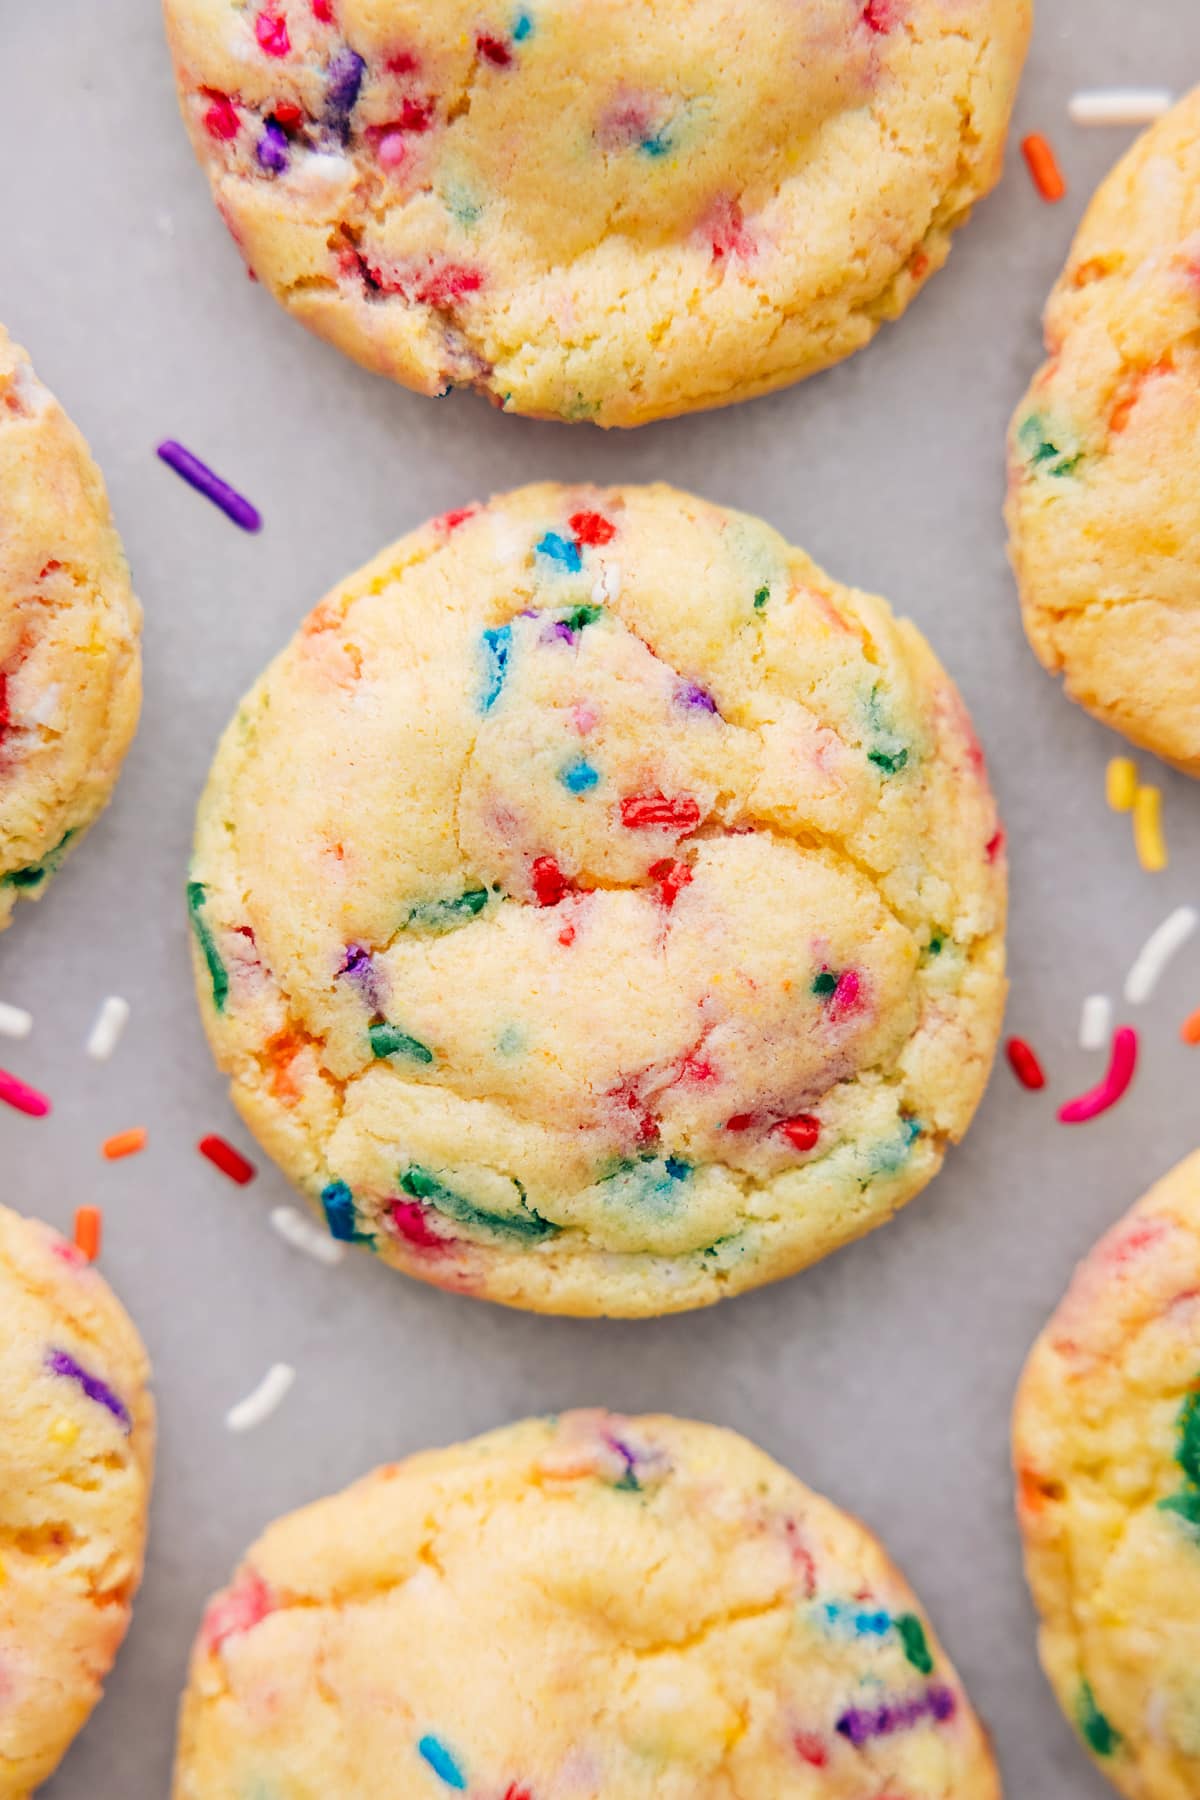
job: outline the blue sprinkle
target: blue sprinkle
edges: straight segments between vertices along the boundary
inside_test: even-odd
[[[345,1182],[339,1180],[330,1183],[322,1190],[321,1199],[330,1233],[334,1239],[344,1242],[354,1242],[356,1237],[356,1211],[351,1190]]]
[[[486,678],[485,689],[480,702],[480,710],[485,713],[491,710],[504,686],[511,652],[512,636],[511,626],[506,626],[485,630],[483,634],[484,653],[486,662]]]
[[[858,1636],[884,1637],[894,1624],[891,1616],[886,1610],[868,1611],[855,1609],[836,1602],[828,1602],[822,1607],[829,1625],[848,1624]]]
[[[564,569],[571,573],[578,573],[582,566],[581,555],[577,544],[555,532],[547,532],[535,547],[536,553],[562,565]]]
[[[668,1175],[673,1181],[684,1181],[691,1175],[691,1165],[680,1159],[668,1156],[665,1160],[665,1168]]]
[[[465,1791],[467,1784],[465,1776],[447,1747],[433,1735],[425,1735],[418,1743],[418,1752],[442,1781],[449,1787],[458,1791]]]
[[[662,130],[640,141],[639,148],[646,155],[657,158],[667,154],[671,147],[668,131]]]
[[[512,33],[514,41],[522,42],[532,34],[533,24],[531,17],[527,12],[522,11],[518,17]]]
[[[560,772],[560,780],[569,791],[579,794],[589,791],[597,786],[600,780],[599,772],[586,760],[580,759]]]
[[[284,173],[289,166],[290,156],[287,135],[274,119],[267,121],[256,148],[257,161],[264,170],[276,174]]]

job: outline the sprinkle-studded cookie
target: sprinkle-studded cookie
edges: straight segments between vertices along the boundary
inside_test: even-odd
[[[794,1271],[883,1221],[928,1181],[969,1122],[991,1063],[1003,998],[1004,849],[979,750],[958,694],[918,633],[878,600],[839,587],[765,525],[664,488],[600,491],[545,485],[447,515],[398,543],[328,596],[245,700],[222,743],[200,812],[188,898],[204,1022],[244,1119],[342,1237],[431,1282],[538,1310],[643,1314],[693,1307]]]
[[[364,363],[427,394],[471,386],[509,410],[627,426],[767,391],[833,363],[868,342],[946,259],[953,231],[994,182],[1031,23],[1026,0],[545,0],[165,0],[185,120],[224,216],[251,269],[291,313]]]
[[[347,1491],[276,1523],[204,1616],[182,1714],[174,1800],[309,1800],[434,1800],[460,1793],[488,1800],[727,1800],[882,1800],[1000,1800],[997,1774],[972,1707],[911,1590],[869,1533],[737,1435],[708,1426],[595,1412],[529,1422],[376,1472]]]

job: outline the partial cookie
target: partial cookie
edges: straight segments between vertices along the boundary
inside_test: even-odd
[[[1200,775],[1200,88],[1142,137],[1098,190],[1045,313],[1049,357],[1015,415],[1011,435],[1008,522],[1027,635],[1043,664],[1064,679],[1065,690],[1097,718],[1191,774]]]
[[[68,849],[106,804],[136,726],[140,705],[140,613],[102,479],[82,437],[0,326],[0,930],[9,922],[17,898],[36,898]]]
[[[649,1314],[697,1306],[794,1271],[881,1223],[926,1184],[968,1124],[989,1073],[1004,997],[1005,857],[981,755],[959,696],[917,631],[878,600],[838,586],[764,524],[662,487],[603,491],[540,485],[444,517],[393,546],[323,601],[249,695],[223,739],[200,811],[189,895],[203,1020],[240,1112],[266,1149],[324,1211],[331,1229],[423,1279],[518,1306],[577,1313]]]
[[[0,1207],[0,1800],[23,1800],[50,1776],[95,1705],[128,1626],[131,1604],[141,1576],[154,1448],[154,1408],[147,1390],[150,1368],[137,1332],[107,1285],[75,1248],[47,1227]]]
[[[1018,1396],[1014,1421],[1014,1449],[1027,1570],[1041,1618],[1040,1655],[1061,1704],[1100,1768],[1129,1800],[1189,1800],[1200,1791],[1200,1409],[1200,1152],[1174,1168],[1090,1253],[1030,1356]]]
[[[1031,0],[575,0],[438,0],[164,0],[185,120],[224,217],[251,269],[292,314],[366,365],[427,394],[474,387],[510,411],[627,426],[768,391],[836,362],[867,343],[946,259],[953,231],[1000,175],[1005,134],[1030,30]]]
[[[592,1412],[528,1422],[390,1467],[272,1526],[204,1616],[182,1712],[173,1800],[218,1800],[269,1793],[272,1800],[413,1800],[453,1792],[510,1800],[609,1795],[625,1800],[880,1800],[999,1800],[999,1780],[977,1717],[915,1597],[873,1536],[743,1439],[710,1426]]]

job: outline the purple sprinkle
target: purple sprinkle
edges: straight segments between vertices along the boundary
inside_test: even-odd
[[[78,1382],[87,1398],[107,1409],[119,1423],[126,1434],[130,1432],[132,1423],[128,1410],[120,1399],[102,1380],[90,1374],[66,1351],[51,1348],[47,1353],[44,1365],[49,1373]]]
[[[283,174],[289,166],[290,156],[287,137],[282,127],[273,120],[268,120],[256,148],[256,155],[260,166],[271,173]]]
[[[366,66],[363,58],[347,46],[333,58],[327,68],[326,104],[328,116],[333,123],[344,123],[357,102]]]
[[[856,1747],[860,1747],[874,1737],[889,1735],[896,1731],[911,1728],[927,1717],[941,1724],[954,1716],[957,1702],[952,1691],[944,1687],[931,1687],[923,1694],[908,1700],[882,1705],[877,1708],[850,1708],[837,1720],[836,1731]]]
[[[374,1011],[380,1011],[380,999],[379,986],[370,950],[360,944],[347,945],[346,958],[338,974],[348,976],[358,985],[365,1001]]]
[[[679,692],[677,697],[682,705],[692,708],[698,708],[716,715],[718,711],[717,703],[711,694],[695,683],[686,683]]]
[[[221,479],[208,467],[177,441],[165,440],[157,446],[157,455],[199,492],[205,495],[236,524],[248,532],[259,532],[262,524],[261,515],[251,503]]]
[[[569,624],[564,621],[555,621],[545,634],[545,641],[549,642],[556,641],[562,641],[572,645],[575,640],[575,635]]]

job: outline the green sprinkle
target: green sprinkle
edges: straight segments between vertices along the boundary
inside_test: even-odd
[[[811,993],[818,998],[827,998],[835,992],[838,984],[838,976],[832,971],[826,969],[819,972],[814,979],[811,986]]]
[[[603,616],[604,608],[598,604],[585,603],[574,608],[565,615],[562,621],[573,631],[579,631],[596,622]]]
[[[906,765],[908,760],[908,748],[902,748],[893,754],[876,748],[869,752],[868,760],[888,775],[899,773]]]
[[[896,1618],[895,1625],[902,1642],[906,1659],[920,1674],[929,1675],[933,1670],[934,1660],[928,1646],[926,1634],[921,1621],[914,1614],[904,1614]]]
[[[385,1058],[400,1054],[422,1064],[431,1064],[434,1060],[433,1052],[423,1043],[386,1022],[379,1022],[369,1026],[368,1035],[372,1051],[376,1058]]]
[[[525,1046],[524,1034],[519,1027],[509,1024],[503,1028],[496,1042],[496,1053],[501,1056],[508,1057],[520,1054]]]
[[[943,939],[939,936],[935,936],[930,939],[927,948],[927,952],[932,958],[940,955],[943,948]]]
[[[557,1235],[560,1228],[542,1217],[526,1205],[524,1191],[517,1182],[513,1182],[520,1198],[521,1210],[514,1214],[501,1214],[477,1207],[465,1197],[443,1183],[429,1170],[413,1163],[400,1175],[400,1187],[409,1196],[433,1207],[440,1213],[460,1223],[533,1242]]]
[[[1072,475],[1083,459],[1083,451],[1078,451],[1072,456],[1068,455],[1049,437],[1044,419],[1035,414],[1028,417],[1019,428],[1018,441],[1032,467],[1041,468],[1050,476],[1061,478]]]
[[[756,610],[761,611],[767,604],[770,598],[770,584],[764,584],[755,591],[753,604]]]
[[[224,1011],[229,991],[228,973],[218,952],[213,934],[201,914],[207,898],[207,889],[202,882],[192,881],[187,884],[187,901],[193,930],[207,967],[211,983],[214,1007],[219,1013]]]
[[[1196,1530],[1200,1530],[1200,1388],[1188,1395],[1178,1416],[1177,1425],[1178,1436],[1175,1457],[1185,1477],[1184,1491],[1160,1501],[1158,1509],[1175,1514]]]
[[[1106,1758],[1112,1756],[1122,1743],[1121,1736],[1098,1707],[1090,1683],[1085,1679],[1081,1684],[1077,1705],[1077,1721],[1080,1732],[1090,1749],[1099,1757]]]
[[[69,842],[76,834],[76,829],[72,828],[66,832],[58,842],[39,863],[19,867],[0,877],[0,886],[24,891],[37,887],[58,868]]]
[[[489,899],[488,888],[473,888],[457,897],[422,903],[411,910],[405,922],[405,927],[441,934],[459,928],[483,911]]]
[[[641,1492],[641,1488],[632,1466],[627,1466],[621,1477],[612,1485],[616,1491]]]

